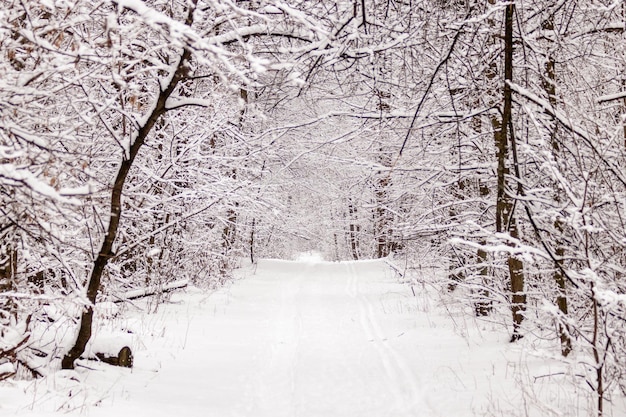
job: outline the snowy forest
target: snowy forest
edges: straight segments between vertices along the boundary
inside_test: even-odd
[[[431,271],[430,283],[466,307],[477,320],[503,324],[508,338],[502,344],[537,343],[537,353],[567,365],[566,380],[594,401],[582,415],[609,416],[612,403],[626,396],[626,19],[625,0],[66,0],[0,0],[0,386],[44,378],[82,362],[97,324],[96,304],[124,306],[125,300],[151,294],[160,300],[177,287],[192,286],[208,293],[231,283],[240,267],[266,259],[292,260],[313,250],[329,262],[387,259],[407,281],[419,271]]]

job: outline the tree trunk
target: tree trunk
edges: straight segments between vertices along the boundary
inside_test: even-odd
[[[251,227],[249,243],[249,251],[251,263],[254,264],[255,260],[254,250],[255,244],[255,236],[256,220],[257,219],[253,218],[251,223]]]
[[[476,255],[478,264],[480,265],[479,273],[483,287],[478,292],[479,299],[475,304],[475,312],[477,316],[486,316],[492,311],[492,302],[490,298],[489,283],[489,269],[487,265],[488,259],[488,252],[482,249],[478,249]],[[489,189],[487,185],[483,184],[479,181],[479,192],[481,197],[489,197]],[[484,246],[487,242],[483,239],[479,243]]]
[[[17,250],[13,245],[10,236],[5,235],[1,238],[5,240],[0,248],[0,292],[14,291],[17,289],[15,280],[17,273]],[[11,298],[7,298],[0,302],[0,310],[9,315],[16,317],[17,311],[16,307],[17,307]]]
[[[191,55],[189,49],[184,49],[175,68],[168,86],[161,90],[153,109],[143,126],[141,126],[131,144],[128,155],[124,155],[114,182],[111,192],[109,223],[102,245],[96,258],[89,278],[86,295],[90,303],[82,313],[78,332],[75,343],[62,360],[62,369],[73,369],[75,360],[83,354],[86,346],[92,335],[93,313],[93,306],[95,305],[100,286],[102,275],[109,260],[115,256],[113,248],[117,235],[122,212],[122,198],[125,182],[141,147],[161,116],[166,113],[166,102],[180,81],[185,77],[187,70],[187,63]],[[193,18],[193,6],[189,11],[186,24],[191,25]]]
[[[231,268],[231,264],[228,260],[232,249],[235,245],[236,239],[236,233],[237,211],[233,208],[228,208],[226,216],[226,223],[222,231],[221,241],[222,247],[222,257],[219,263],[221,277],[220,280],[224,280]],[[233,170],[232,174],[234,179],[237,173]],[[236,203],[234,207],[238,207]]]
[[[622,101],[623,105],[621,115],[622,121],[623,143],[624,148],[626,148],[626,97],[624,97]],[[626,65],[622,64],[621,79],[622,91],[626,91]],[[626,3],[622,2],[622,20],[626,22]]]
[[[357,209],[351,202],[348,206],[349,220],[349,232],[348,237],[350,245],[352,256],[354,260],[358,260],[360,256],[359,255],[359,242],[358,237],[360,233],[360,225],[356,224],[357,219],[356,217]]]
[[[374,225],[376,244],[376,258],[383,258],[389,255],[390,249],[390,237],[391,233],[388,215],[388,211],[385,207],[388,201],[388,188],[390,184],[390,179],[388,175],[384,177],[379,177],[376,181],[376,185],[375,196],[376,200],[375,219],[375,225]],[[382,174],[380,171],[378,175]]]
[[[555,256],[557,260],[554,269],[553,278],[557,286],[558,293],[556,303],[559,310],[564,317],[568,315],[568,306],[566,292],[566,283],[562,268],[563,268],[563,259],[565,255],[565,249],[562,235],[565,229],[565,224],[561,218],[557,218],[554,223],[554,227],[558,234],[554,237],[556,249],[555,250]],[[557,105],[556,94],[556,64],[554,56],[549,53],[544,68],[545,72],[542,84],[547,95],[549,102],[555,110]],[[558,325],[558,329],[561,346],[561,352],[564,357],[568,356],[572,349],[572,343],[569,334],[569,329],[560,319]],[[560,158],[560,148],[557,136],[558,132],[558,124],[553,116],[551,123],[550,130],[550,143],[552,156],[557,164]],[[549,31],[554,31],[554,16],[552,14],[542,22],[543,29]],[[555,202],[560,206],[561,200],[561,196],[557,184],[553,184]]]
[[[450,252],[448,270],[448,282],[447,289],[451,292],[455,290],[458,284],[466,281],[466,269],[468,266],[468,261],[467,257],[457,251],[454,246],[450,246]],[[466,192],[465,190],[468,185],[468,180],[459,178],[456,189],[453,188],[452,194],[456,200],[461,201],[466,198]],[[448,211],[448,215],[452,222],[459,222],[459,214],[456,204],[453,204]]]
[[[505,10],[504,80],[502,121],[499,134],[496,133],[498,156],[498,164],[497,173],[498,179],[496,213],[496,226],[498,232],[507,232],[513,240],[518,240],[520,236],[514,211],[514,206],[509,185],[509,177],[510,171],[508,166],[509,158],[509,136],[514,140],[512,133],[512,93],[510,83],[513,78],[513,29],[515,8],[515,4],[508,4]],[[524,293],[524,279],[523,264],[520,259],[511,254],[507,254],[507,263],[510,281],[511,299],[511,306],[513,321],[513,333],[510,341],[515,341],[521,338],[520,327],[524,317],[523,314],[525,309],[526,297]],[[515,243],[508,241],[507,246],[514,247]]]
[[[235,202],[233,206],[227,210],[226,217],[226,224],[222,232],[222,257],[220,261],[220,274],[223,276],[219,279],[225,279],[232,267],[231,263],[229,260],[230,253],[236,242],[237,226],[238,214],[237,210],[239,203]],[[237,124],[240,131],[244,129],[244,123],[249,101],[249,91],[245,88],[239,88],[239,95],[243,103],[239,113],[239,117]],[[228,174],[231,179],[236,180],[238,175],[237,169],[233,167]],[[252,250],[254,230],[251,234],[251,244],[250,248],[251,254],[251,259],[253,259]]]

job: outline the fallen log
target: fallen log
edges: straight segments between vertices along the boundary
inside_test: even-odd
[[[129,368],[132,368],[133,364],[133,355],[131,349],[127,346],[123,346],[117,355],[112,356],[108,353],[95,353],[95,355],[99,361],[112,365]]]
[[[114,302],[122,302],[136,299],[168,292],[186,287],[190,281],[186,280],[179,280],[163,285],[157,285],[139,289],[128,291],[123,294],[117,298]]]
[[[135,342],[133,335],[122,331],[116,331],[111,333],[107,332],[101,332],[95,335],[86,348],[81,358],[86,360],[103,362],[111,365],[129,368],[133,367],[134,356],[130,346],[133,346]]]

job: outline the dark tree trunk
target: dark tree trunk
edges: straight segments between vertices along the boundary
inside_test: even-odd
[[[349,232],[348,237],[350,245],[352,256],[354,260],[358,260],[360,258],[359,253],[359,235],[361,230],[360,225],[356,224],[357,219],[356,217],[357,209],[351,202],[348,207],[349,219],[350,223],[349,226]]]
[[[465,254],[459,253],[453,245],[450,250],[448,269],[448,291],[453,291],[457,288],[458,284],[465,282],[468,264],[468,258]],[[467,178],[457,180],[457,188],[451,190],[455,200],[461,201],[466,198],[466,189],[469,184]],[[459,222],[459,213],[456,205],[451,205],[448,214],[449,218],[454,222]]]
[[[254,218],[252,219],[250,237],[249,241],[249,245],[250,259],[252,264],[254,264],[255,258],[254,253],[255,239],[255,235],[256,219]]]
[[[388,201],[388,188],[390,185],[390,180],[389,176],[377,178],[375,194],[376,201],[375,218],[375,223],[374,228],[376,236],[376,258],[383,258],[389,255],[390,249],[390,241],[391,233],[388,215],[388,211],[385,207]],[[378,175],[382,175],[380,171]]]
[[[492,303],[489,289],[489,269],[487,265],[488,259],[488,252],[482,249],[477,249],[477,261],[479,265],[479,273],[483,287],[478,292],[479,299],[475,304],[475,311],[477,316],[486,316],[492,311]],[[489,190],[488,186],[479,182],[479,192],[481,197],[489,197]],[[486,240],[481,240],[480,243],[483,246],[487,244]]]
[[[187,75],[187,64],[191,54],[188,49],[184,49],[168,86],[160,92],[153,110],[145,123],[138,131],[135,139],[131,144],[128,155],[124,155],[116,176],[111,193],[109,224],[99,252],[94,262],[93,268],[89,278],[86,295],[90,303],[83,312],[81,316],[80,325],[75,343],[62,360],[62,369],[73,369],[75,360],[83,354],[86,346],[92,335],[93,313],[93,306],[95,305],[100,286],[102,275],[109,260],[114,256],[113,246],[117,236],[122,210],[122,198],[125,182],[141,147],[159,119],[167,111],[166,102],[181,80]],[[191,25],[193,17],[193,8],[189,11],[186,24]]]
[[[4,292],[17,290],[15,281],[17,273],[17,263],[18,259],[17,255],[17,251],[10,240],[10,237],[5,236],[0,237],[5,241],[1,247],[0,254],[0,293]],[[0,310],[2,310],[9,315],[16,316],[17,312],[15,303],[9,298],[0,301]]]
[[[498,232],[507,232],[513,240],[518,240],[520,236],[514,211],[514,201],[510,193],[509,180],[510,171],[508,166],[509,160],[509,146],[513,146],[512,117],[512,92],[510,84],[513,78],[513,32],[515,4],[508,4],[505,9],[504,68],[503,108],[500,132],[496,132],[496,136],[498,156],[497,181],[496,227]],[[526,298],[524,291],[524,279],[523,264],[520,259],[509,253],[507,260],[510,281],[511,299],[511,306],[513,322],[513,332],[511,341],[516,341],[521,337],[520,327],[524,317]],[[514,243],[508,242],[509,246],[514,247]],[[511,137],[511,145],[509,145],[509,137]]]
[[[237,211],[233,208],[229,208],[227,211],[226,223],[222,231],[221,241],[222,249],[222,257],[219,263],[221,277],[219,278],[224,280],[230,270],[231,266],[228,260],[230,253],[236,242],[236,233]],[[233,178],[235,178],[235,171],[232,172]]]
[[[553,278],[557,286],[558,293],[556,303],[559,310],[564,317],[568,315],[568,307],[566,291],[566,281],[563,272],[563,259],[565,255],[565,249],[562,236],[565,229],[565,225],[562,219],[557,218],[554,223],[554,227],[557,233],[554,239],[556,248],[555,253],[556,261],[554,267]],[[545,74],[542,81],[542,85],[548,97],[549,102],[555,110],[557,105],[556,94],[556,60],[550,52],[544,65]],[[553,116],[550,128],[550,143],[552,155],[557,164],[561,156],[560,146],[558,140],[558,124]],[[569,329],[560,320],[558,324],[558,329],[561,346],[561,352],[563,356],[568,356],[572,349],[572,343],[569,334]],[[542,29],[549,31],[555,30],[554,17],[551,13],[542,23]],[[559,191],[558,184],[553,184],[555,202],[560,206],[561,200],[561,196]]]

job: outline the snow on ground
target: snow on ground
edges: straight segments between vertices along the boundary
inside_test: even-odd
[[[153,314],[128,313],[113,324],[132,333],[135,368],[125,369],[83,360],[76,371],[60,371],[37,381],[0,382],[0,416],[48,416],[71,412],[94,417],[107,416],[297,417],[510,416],[584,416],[594,399],[588,392],[557,377],[547,377],[563,371],[559,362],[530,356],[530,341],[514,344],[507,343],[508,336],[497,323],[477,321],[453,304],[443,303],[447,297],[421,287],[410,288],[399,282],[384,261],[324,262],[313,252],[293,261],[265,260],[242,271],[245,276],[231,286],[207,295],[196,288],[175,294]],[[605,415],[626,415],[623,401]]]

